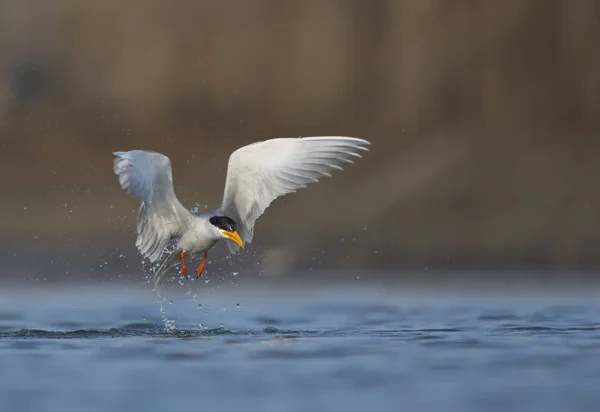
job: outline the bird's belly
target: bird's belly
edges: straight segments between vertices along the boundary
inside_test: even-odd
[[[206,238],[201,237],[194,234],[184,234],[180,239],[178,245],[179,248],[186,253],[195,254],[203,252],[213,247],[218,241],[214,239]]]

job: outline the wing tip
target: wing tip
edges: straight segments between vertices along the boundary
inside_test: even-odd
[[[358,151],[368,152],[371,145],[371,142],[365,139],[353,137],[343,136],[314,136],[312,137],[305,137],[300,139],[312,140],[331,141],[335,141],[339,142],[339,144]]]
[[[353,140],[351,141],[356,142],[366,146],[370,146],[371,144],[371,142],[365,139],[353,137],[346,137],[346,139]]]
[[[335,140],[341,140],[352,141],[353,143],[370,146],[371,142],[365,139],[356,137],[346,136],[307,136],[305,137],[299,137],[299,139],[320,140],[328,139]]]

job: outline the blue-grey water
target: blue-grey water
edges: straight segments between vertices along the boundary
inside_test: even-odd
[[[165,290],[162,311],[151,288],[89,286],[63,289],[7,288],[0,289],[0,411],[145,411],[164,410],[241,411],[366,411],[596,411],[600,406],[600,305],[597,294],[545,294],[419,293],[399,289],[322,287],[310,290],[293,287],[258,291],[240,287],[208,289],[206,284],[197,283]]]

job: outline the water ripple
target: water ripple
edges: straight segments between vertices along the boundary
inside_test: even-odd
[[[497,302],[464,299],[448,301],[416,299],[411,303],[394,296],[368,296],[334,291],[320,296],[286,298],[238,296],[204,294],[201,309],[186,295],[182,301],[165,302],[162,317],[151,299],[132,300],[129,293],[108,296],[95,292],[89,295],[67,292],[57,298],[21,296],[0,300],[0,382],[0,410],[121,410],[188,409],[200,404],[220,410],[294,410],[328,410],[363,411],[375,405],[382,410],[504,411],[518,409],[549,411],[595,409],[570,407],[574,398],[593,406],[600,402],[600,304],[590,304],[501,300]]]

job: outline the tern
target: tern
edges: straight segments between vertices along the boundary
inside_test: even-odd
[[[272,201],[279,197],[296,191],[331,175],[331,171],[342,170],[342,165],[360,159],[371,143],[360,138],[323,136],[298,138],[275,138],[246,145],[234,151],[229,158],[221,207],[209,213],[197,214],[188,211],[175,196],[170,158],[158,152],[139,150],[115,152],[113,172],[117,175],[121,189],[141,200],[137,220],[137,238],[135,244],[140,254],[152,263],[160,259],[170,240],[177,240],[175,248],[154,274],[155,284],[160,279],[161,270],[172,257],[179,257],[181,261],[181,275],[187,278],[186,256],[203,254],[203,258],[197,270],[197,278],[201,276],[205,268],[209,250],[224,238],[231,254],[235,254],[253,240],[255,223]]]

